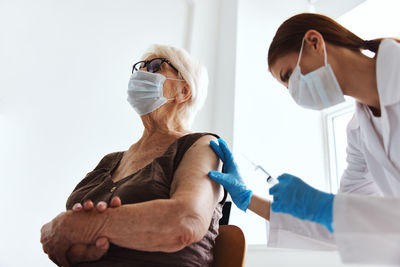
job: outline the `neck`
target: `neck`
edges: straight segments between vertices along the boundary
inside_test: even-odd
[[[153,146],[162,146],[166,145],[167,146],[178,138],[191,132],[180,124],[172,119],[161,120],[161,122],[156,121],[150,116],[142,117],[144,128],[142,136],[137,143],[137,145],[143,146],[147,147],[148,145]]]
[[[360,53],[352,51],[344,48],[343,51],[339,51],[343,55],[336,57],[339,59],[337,63],[337,69],[339,69],[338,81],[345,95],[351,96],[361,103],[367,105],[372,109],[380,111],[380,104],[377,86],[376,71],[376,58],[370,58]],[[346,56],[343,56],[344,52]]]

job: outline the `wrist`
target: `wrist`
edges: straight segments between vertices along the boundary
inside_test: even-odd
[[[260,216],[269,221],[270,219],[270,214],[271,202],[268,200],[259,196],[252,194],[248,208],[250,210]]]
[[[327,199],[326,210],[327,208],[327,218],[326,222],[328,230],[331,232],[333,232],[333,207],[334,199],[335,195],[330,193]]]
[[[68,212],[65,214],[64,225],[64,232],[68,234],[70,240],[74,243],[80,243],[91,244],[95,243],[96,239],[103,235],[105,231],[105,223],[108,217],[108,209],[106,212],[100,213],[95,210],[90,211],[80,212],[78,213]]]
[[[58,240],[62,240],[66,241],[70,243],[74,243],[77,239],[78,236],[74,230],[73,223],[73,213],[70,211],[65,211],[67,212],[63,212],[54,218],[49,224],[52,230],[53,236],[57,237]]]
[[[316,218],[317,222],[321,223],[323,225],[331,232],[333,232],[333,204],[335,195],[334,194],[326,193],[321,193],[323,194],[320,201],[320,209],[319,216]]]
[[[252,190],[246,189],[245,191],[244,189],[240,195],[239,200],[236,200],[236,201],[233,199],[238,208],[246,212],[250,203],[252,195],[253,195]]]

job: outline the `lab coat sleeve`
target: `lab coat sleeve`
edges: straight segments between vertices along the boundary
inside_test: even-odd
[[[291,248],[319,250],[335,250],[336,248],[334,237],[325,227],[319,224],[303,220],[296,218],[291,215],[282,213],[276,213],[271,210],[270,215],[268,242],[268,247]]]
[[[288,214],[276,213],[271,210],[270,215],[268,242],[268,246],[273,247],[297,248],[319,250],[332,250],[336,249],[336,242],[334,236],[324,227],[319,224],[298,219]],[[343,175],[339,192],[343,192],[366,195],[381,195],[380,191],[369,175],[370,175],[362,154],[360,150],[359,127],[355,117],[354,116],[347,128],[348,145],[347,150],[347,160],[348,166]]]
[[[340,184],[339,193],[350,193],[366,195],[372,195],[381,196],[382,194],[380,190],[372,179],[369,171],[366,164],[363,154],[361,153],[360,146],[361,143],[360,138],[360,133],[356,117],[353,117],[349,124],[347,128],[347,147],[346,151],[347,157],[346,159],[347,163],[347,167],[342,176],[341,182]]]
[[[400,199],[383,197],[382,192],[371,178],[362,154],[360,150],[360,132],[354,124],[350,123],[348,129],[348,139],[347,158],[348,166],[343,175],[339,192],[335,197],[334,201],[333,222],[334,234],[337,246],[343,262],[347,263],[392,264],[400,265]]]
[[[333,218],[336,243],[342,259],[346,263],[368,263],[393,264],[400,265],[400,260],[400,198],[394,198],[370,196],[364,196],[352,194],[339,194],[335,197]]]

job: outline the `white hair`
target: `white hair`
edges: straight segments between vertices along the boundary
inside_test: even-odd
[[[208,76],[207,69],[197,60],[192,57],[186,50],[172,46],[155,44],[151,46],[142,58],[146,59],[152,56],[167,58],[171,63],[179,72],[181,76],[188,84],[191,90],[191,99],[185,103],[182,109],[184,119],[188,127],[191,125],[197,112],[201,109],[207,96],[208,84]]]

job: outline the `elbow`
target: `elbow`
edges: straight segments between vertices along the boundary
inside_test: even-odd
[[[199,241],[204,237],[207,231],[207,227],[205,227],[200,218],[187,218],[189,219],[185,220],[186,226],[183,230],[181,236],[182,245],[186,246]]]
[[[203,224],[202,219],[196,216],[191,216],[183,219],[178,223],[176,228],[174,240],[175,245],[172,246],[170,252],[175,252],[180,250],[190,245],[199,241],[204,237],[207,232],[208,227],[204,227],[204,222]]]
[[[160,246],[162,252],[177,252],[188,246],[201,240],[207,233],[211,220],[211,218],[206,218],[196,210],[186,203],[182,203],[181,201],[174,201],[171,206],[171,210],[167,212],[168,216],[163,220],[169,223],[164,224],[165,227],[162,236],[165,238],[158,237],[158,241],[163,240]]]

